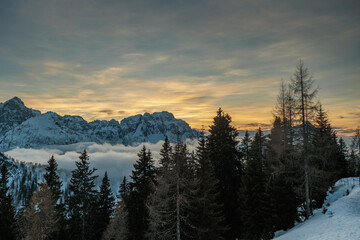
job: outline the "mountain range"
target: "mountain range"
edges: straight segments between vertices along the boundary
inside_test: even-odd
[[[42,114],[40,111],[26,107],[23,101],[19,97],[15,97],[5,102],[0,104],[0,152],[4,152],[17,147],[28,148],[35,148],[50,145],[63,145],[84,142],[109,143],[114,144],[120,143],[126,145],[136,145],[145,142],[155,143],[163,139],[167,136],[171,142],[175,142],[180,133],[182,140],[189,138],[196,138],[198,135],[198,130],[192,128],[183,120],[175,118],[173,114],[166,111],[160,112],[140,114],[125,118],[120,122],[113,119],[109,121],[103,120],[97,120],[90,122],[86,121],[80,116],[72,116],[68,115],[62,116],[54,112],[47,112]]]

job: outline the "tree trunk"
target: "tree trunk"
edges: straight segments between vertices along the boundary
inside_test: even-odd
[[[85,240],[85,215],[83,211],[82,218],[82,230],[81,234],[82,236],[82,240]]]
[[[305,177],[305,201],[306,219],[308,219],[310,215],[310,205],[309,186],[309,182],[308,161],[308,136],[306,126],[307,125],[306,120],[306,111],[304,91],[303,78],[302,69],[299,70],[301,70],[300,74],[301,92],[301,107],[302,115],[303,145],[303,149],[304,153],[303,153]]]

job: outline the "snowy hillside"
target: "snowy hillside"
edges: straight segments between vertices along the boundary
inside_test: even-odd
[[[44,165],[28,163],[16,161],[7,156],[0,152],[0,167],[4,164],[6,165],[9,172],[9,182],[8,184],[10,193],[13,197],[13,203],[16,207],[20,207],[24,205],[26,201],[38,187],[38,183],[45,182],[43,177],[45,172],[45,167]],[[59,169],[59,175],[64,184],[63,184],[62,189],[65,193],[67,191],[71,176],[71,171],[62,169]]]
[[[346,178],[338,181],[335,185],[335,187],[332,193],[328,193],[323,209],[318,209],[314,211],[314,215],[308,220],[285,232],[277,232],[275,240],[343,240],[355,240],[360,239],[360,193],[359,178]]]
[[[182,136],[183,140],[187,138],[195,138],[197,135],[197,130],[191,129],[189,125],[184,121],[180,119],[176,119],[171,113],[164,111],[151,114],[147,113],[126,118],[119,122],[115,120],[105,121],[97,120],[89,123],[79,116],[61,116],[53,112],[49,112],[42,114],[38,111],[27,108],[19,98],[16,97],[4,103],[0,104],[0,151],[4,152],[17,147],[23,147],[27,148],[34,147],[39,147],[47,145],[63,145],[82,142],[111,143],[121,143],[125,145],[136,145],[143,142],[157,143],[160,140],[164,140],[165,136],[169,137],[170,141],[175,141],[178,131]]]

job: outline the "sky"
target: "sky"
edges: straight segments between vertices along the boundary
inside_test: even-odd
[[[273,110],[281,81],[289,82],[300,58],[304,61],[319,88],[318,98],[327,112],[334,128],[341,134],[351,134],[360,124],[360,1],[257,1],[185,1],[91,1],[10,1],[4,0],[0,8],[0,103],[18,95],[29,107],[43,111],[52,111],[62,114],[79,115],[90,121],[97,119],[120,120],[131,115],[167,110],[196,128],[210,125],[218,107],[231,115],[234,125],[239,129],[269,128],[273,119]]]

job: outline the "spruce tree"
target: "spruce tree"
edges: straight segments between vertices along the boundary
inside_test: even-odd
[[[1,168],[0,191],[0,240],[12,240],[16,239],[16,230],[15,209],[12,204],[12,196],[8,193],[9,187],[7,186],[8,184],[8,171],[6,166],[4,162]]]
[[[250,157],[245,166],[245,173],[242,179],[242,190],[241,198],[242,202],[241,207],[241,215],[244,226],[244,235],[245,239],[254,239],[252,240],[269,239],[272,237],[272,223],[269,221],[271,212],[265,188],[266,178],[264,170],[264,158],[263,154],[264,140],[261,129],[259,129],[252,142],[250,152]]]
[[[97,235],[96,239],[100,239],[102,235],[109,223],[111,214],[113,210],[114,206],[114,201],[115,201],[114,197],[113,197],[107,172],[105,172],[100,189],[98,203],[98,210],[97,212],[95,228],[97,229]]]
[[[348,177],[348,163],[346,159],[347,157],[347,147],[343,139],[344,138],[340,138],[336,145],[336,157],[335,155],[336,161],[336,167],[335,167],[337,174],[337,178],[336,180],[343,178]],[[337,138],[335,133],[334,131],[333,138],[336,144],[336,138]]]
[[[335,134],[329,122],[326,114],[320,105],[317,112],[315,128],[314,133],[312,139],[311,150],[310,148],[311,156],[310,160],[312,176],[311,177],[312,182],[311,187],[311,197],[315,202],[314,206],[318,208],[321,207],[326,196],[327,189],[337,180],[338,173],[337,175],[337,143]]]
[[[165,140],[163,146],[162,144],[162,149],[160,151],[160,155],[161,157],[159,161],[160,165],[160,171],[162,167],[163,168],[169,168],[171,164],[171,160],[172,148],[168,139],[168,137],[165,137]]]
[[[242,224],[239,213],[236,211],[238,208],[238,198],[240,191],[240,185],[242,173],[241,156],[237,148],[238,141],[236,140],[238,134],[237,130],[231,125],[231,118],[229,114],[225,114],[220,107],[215,117],[213,123],[210,127],[208,139],[207,148],[209,151],[209,157],[214,169],[215,177],[219,180],[218,189],[220,196],[220,202],[223,206],[223,211],[225,218],[224,224],[230,227],[230,230],[224,235],[225,239],[234,239],[240,237],[242,229]]]
[[[145,239],[145,234],[148,230],[149,224],[149,215],[146,203],[151,192],[151,188],[152,184],[155,180],[156,169],[152,157],[150,150],[147,151],[146,147],[144,145],[142,149],[138,155],[139,159],[137,161],[134,165],[134,169],[131,176],[132,181],[130,184],[130,189],[129,200],[126,205],[128,210],[128,224],[130,236],[129,239]]]
[[[107,231],[108,233],[105,235],[114,235],[119,236],[119,239],[129,239],[129,230],[128,225],[129,227],[128,220],[129,216],[127,204],[131,204],[129,202],[129,197],[130,193],[129,184],[126,177],[124,176],[119,188],[119,195],[120,199],[117,203],[116,207],[114,211],[114,218],[110,221],[110,225]]]
[[[190,196],[190,211],[189,209],[191,225],[193,229],[193,237],[200,240],[223,239],[223,235],[229,228],[223,225],[224,217],[222,211],[222,206],[219,202],[219,194],[217,191],[218,186],[217,185],[219,181],[215,178],[213,168],[209,158],[207,149],[206,148],[206,139],[202,134],[196,154],[197,161],[199,166],[196,172],[196,176],[192,186],[193,190]]]
[[[356,177],[356,158],[355,151],[352,149],[350,152],[350,154],[348,164],[348,176],[351,177]]]
[[[59,200],[62,193],[61,189],[62,185],[62,183],[59,176],[57,172],[58,165],[53,155],[52,155],[50,159],[48,161],[48,166],[45,168],[46,172],[44,175],[44,178],[48,186],[52,192],[57,202],[58,198]]]
[[[97,194],[96,188],[95,181],[98,176],[93,175],[96,170],[96,168],[90,169],[89,157],[85,149],[79,157],[80,161],[75,162],[77,168],[72,171],[72,176],[69,188],[71,192],[69,199],[68,205],[69,221],[70,235],[69,239],[76,239],[87,240],[92,238],[94,234],[92,227],[93,219],[93,215],[94,209],[97,205]]]
[[[63,193],[61,189],[62,185],[62,183],[59,176],[57,172],[58,166],[58,165],[53,155],[52,155],[50,159],[48,161],[48,166],[45,168],[46,172],[44,175],[44,178],[48,187],[49,187],[53,195],[53,199],[55,199],[55,204],[56,204],[55,208],[58,216],[58,224],[59,226],[58,231],[53,233],[53,238],[56,239],[64,239],[65,237],[65,231],[66,224],[65,211],[65,207],[63,203],[61,201],[61,196]]]
[[[300,203],[298,196],[296,195],[294,186],[296,186],[298,180],[303,175],[300,175],[297,167],[293,167],[297,165],[294,157],[291,155],[293,154],[291,148],[283,146],[289,146],[287,138],[282,133],[285,128],[284,124],[282,124],[280,118],[276,117],[272,128],[269,142],[266,149],[266,156],[268,164],[268,169],[266,191],[268,196],[271,209],[271,215],[270,219],[274,227],[274,231],[291,228],[298,219],[298,212],[297,208]]]
[[[309,156],[310,126],[309,122],[314,111],[315,107],[313,100],[317,93],[317,89],[313,88],[313,81],[312,77],[309,73],[307,67],[305,67],[304,63],[301,59],[294,73],[294,77],[292,79],[292,89],[296,98],[296,107],[298,110],[299,122],[301,123],[302,131],[301,135],[302,141],[301,155],[302,161],[304,165],[304,171],[305,209],[306,219],[311,215],[310,196],[310,179],[309,160]]]
[[[250,153],[250,149],[251,139],[247,130],[245,132],[245,136],[242,138],[240,143],[241,147],[241,152],[243,157],[243,161],[245,162],[249,159]]]

